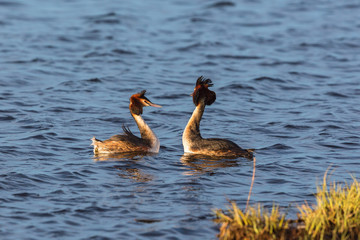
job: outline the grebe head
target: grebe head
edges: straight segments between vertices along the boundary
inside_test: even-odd
[[[145,97],[146,90],[144,90],[139,93],[137,93],[131,96],[130,99],[130,103],[129,107],[131,112],[137,115],[141,115],[143,111],[143,107],[151,106],[154,107],[162,107],[162,106],[152,103],[149,99]]]
[[[194,92],[190,95],[193,97],[193,101],[196,107],[200,102],[205,101],[203,102],[207,105],[210,105],[215,102],[216,98],[216,96],[215,92],[208,89],[208,87],[209,87],[213,86],[212,82],[210,79],[206,79],[202,76],[201,76],[197,79],[196,83],[196,87],[195,85]]]

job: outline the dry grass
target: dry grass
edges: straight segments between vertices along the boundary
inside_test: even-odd
[[[221,209],[215,210],[216,218],[214,221],[221,224],[219,236],[220,239],[317,239],[360,239],[360,188],[359,183],[354,177],[351,185],[346,184],[344,185],[334,183],[327,185],[327,173],[325,173],[322,185],[318,186],[316,197],[316,204],[310,207],[307,203],[298,208],[300,212],[298,220],[287,220],[285,214],[279,213],[279,207],[274,205],[271,212],[259,205],[255,207],[250,207],[244,212],[238,208],[236,204],[232,202],[230,208],[225,212]]]

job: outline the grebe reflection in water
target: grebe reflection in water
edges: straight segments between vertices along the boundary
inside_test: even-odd
[[[180,158],[180,162],[186,167],[186,171],[183,172],[183,175],[194,175],[211,174],[215,174],[216,170],[217,169],[233,167],[235,167],[239,166],[239,161],[237,161],[237,158],[228,158],[205,155],[195,154],[184,153]]]

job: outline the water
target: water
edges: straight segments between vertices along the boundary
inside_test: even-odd
[[[338,181],[351,181],[351,174],[359,178],[359,163],[360,37],[359,3],[328,1],[163,1],[70,1],[13,0],[0,2],[0,233],[3,239],[211,239],[215,239],[218,228],[212,221],[214,208],[226,208],[229,200],[236,201],[241,208],[245,207],[252,174],[252,162],[244,159],[230,160],[193,159],[183,157],[181,134],[194,108],[190,96],[197,77],[203,75],[213,79],[217,101],[206,109],[201,127],[203,137],[223,137],[234,141],[244,148],[256,148],[257,166],[251,202],[271,206],[275,201],[290,218],[296,218],[296,206],[306,201],[314,203],[313,194],[325,171],[331,166],[331,179]],[[121,131],[121,124],[127,124],[136,135],[138,131],[128,111],[129,96],[147,88],[147,97],[155,103],[163,105],[163,109],[145,108],[144,117],[161,141],[160,154],[152,156],[102,160],[93,157],[90,137],[105,139]]]

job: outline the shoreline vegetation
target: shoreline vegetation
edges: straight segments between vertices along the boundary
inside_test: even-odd
[[[279,206],[273,205],[271,211],[263,207],[259,204],[247,207],[245,212],[238,208],[235,202],[231,202],[230,207],[226,211],[219,209],[214,210],[216,217],[214,221],[220,225],[220,230],[218,236],[220,240],[235,239],[300,239],[360,239],[360,186],[358,181],[353,176],[353,181],[350,185],[347,183],[342,184],[334,182],[327,184],[327,171],[323,178],[323,183],[317,187],[316,200],[316,204],[311,206],[306,202],[302,205],[297,207],[299,211],[297,220],[286,219],[286,214],[280,213]]]

